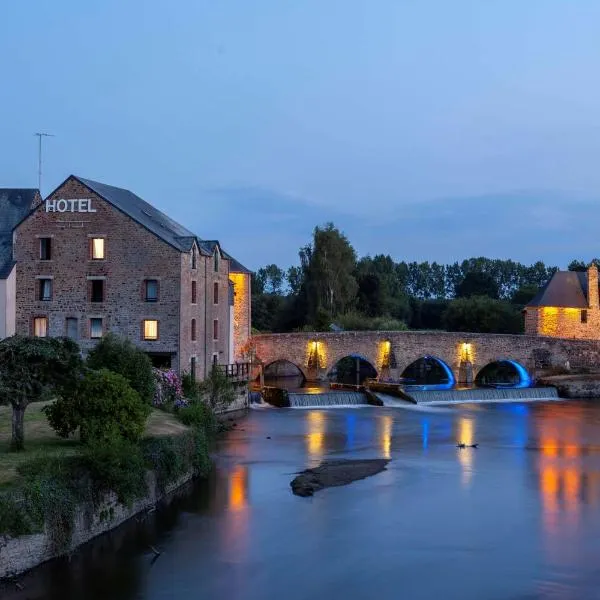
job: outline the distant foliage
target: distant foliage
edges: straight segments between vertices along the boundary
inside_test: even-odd
[[[137,392],[144,402],[152,403],[155,393],[155,380],[150,359],[144,352],[133,344],[130,340],[118,337],[113,334],[109,334],[100,340],[90,352],[87,359],[87,366],[94,370],[107,369],[126,378],[132,388]]]
[[[462,298],[451,301],[442,318],[443,324],[448,331],[494,333],[523,333],[523,318],[519,311],[509,303],[481,296],[475,296],[468,298]]]
[[[406,324],[399,320],[387,316],[375,317],[368,317],[356,311],[352,311],[344,315],[339,316],[335,322],[345,330],[350,331],[368,330],[393,331],[403,331],[407,329]]]
[[[139,395],[123,376],[104,369],[100,370],[88,372],[71,395],[57,399],[54,403],[45,409],[50,424],[61,437],[66,437],[79,429],[81,441],[88,443],[104,441],[108,443],[117,437],[134,442],[140,439],[144,431],[145,423],[151,408],[140,399]]]

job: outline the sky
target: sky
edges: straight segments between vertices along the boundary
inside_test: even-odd
[[[298,248],[309,242],[314,226],[332,221],[346,233],[360,255],[386,253],[398,260],[452,261],[474,256],[545,262],[564,267],[573,258],[588,260],[600,254],[596,233],[600,215],[600,50],[598,39],[600,1],[591,0],[184,0],[23,0],[0,2],[0,187],[37,187],[37,141],[34,131],[55,134],[44,140],[42,194],[48,194],[71,173],[129,189],[206,239],[216,239],[250,269],[274,262],[285,268],[297,262]]]

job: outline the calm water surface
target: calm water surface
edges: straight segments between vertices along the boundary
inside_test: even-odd
[[[600,599],[600,404],[573,402],[424,408],[370,408],[315,410],[256,409],[220,443],[217,468],[210,481],[198,485],[166,509],[137,524],[127,526],[89,546],[71,560],[52,563],[25,579],[24,597],[63,600],[157,600],[180,599],[317,600],[322,598],[436,600],[577,600]],[[327,489],[308,499],[292,496],[289,485],[294,473],[327,458],[390,457],[388,471],[344,487]],[[456,449],[456,441],[481,444],[478,449]],[[154,561],[150,544],[163,551]]]

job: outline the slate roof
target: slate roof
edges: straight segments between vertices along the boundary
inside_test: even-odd
[[[588,279],[587,272],[556,271],[546,285],[542,287],[538,293],[527,305],[529,307],[541,307],[546,306],[572,308],[579,308],[583,309],[588,307]]]
[[[12,250],[12,232],[15,227],[30,211],[36,199],[37,189],[29,188],[0,188],[0,279],[5,279],[10,273],[14,265]]]

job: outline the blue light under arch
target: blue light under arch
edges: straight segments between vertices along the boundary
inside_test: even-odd
[[[456,385],[456,380],[453,372],[449,365],[437,356],[427,355],[419,358],[406,367],[405,371],[416,362],[420,360],[432,360],[438,363],[442,368],[449,381],[442,383],[417,385],[409,384],[405,386],[407,389],[432,390],[442,390],[453,389]]]
[[[488,366],[502,363],[511,365],[515,370],[519,378],[519,382],[515,384],[497,384],[493,387],[498,387],[510,389],[518,389],[531,387],[533,384],[533,380],[528,372],[521,364],[514,360],[510,359],[500,359],[489,363],[482,368],[479,373],[483,372]],[[478,373],[476,380],[478,379],[479,375]]]

